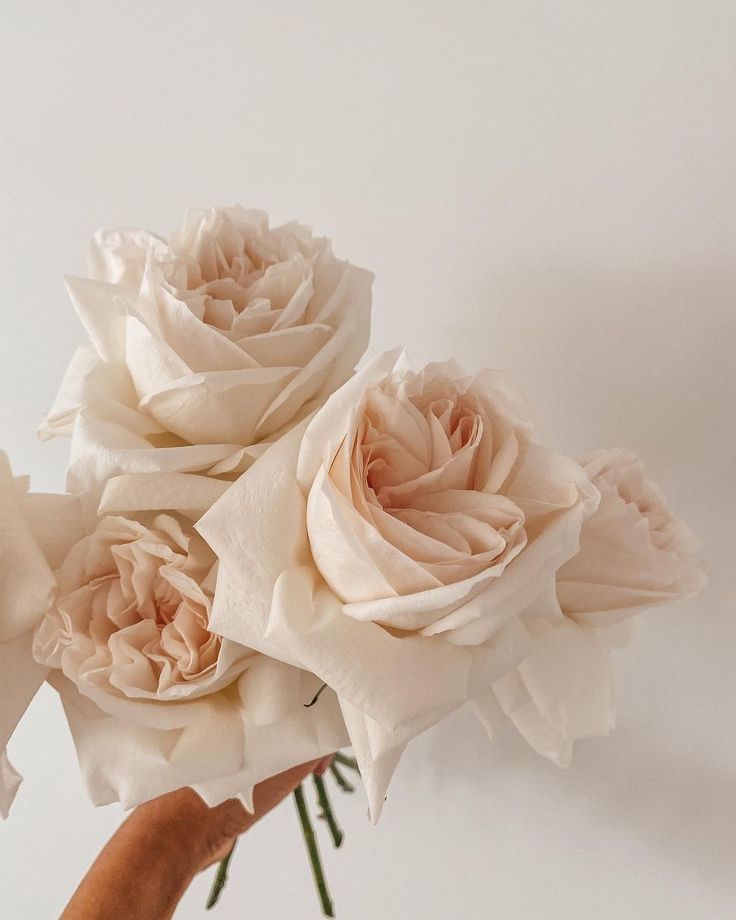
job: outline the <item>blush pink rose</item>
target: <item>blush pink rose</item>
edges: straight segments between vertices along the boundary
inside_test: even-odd
[[[34,653],[37,661],[55,670],[50,679],[62,695],[89,791],[96,805],[118,799],[127,807],[184,785],[192,785],[212,804],[238,793],[248,799],[256,782],[295,764],[333,751],[343,740],[342,723],[334,699],[313,713],[302,705],[319,685],[314,677],[299,673],[209,631],[216,560],[208,546],[185,519],[165,514],[143,516],[138,520],[113,515],[100,520],[94,531],[75,545],[57,572],[58,588],[55,604],[36,630]]]
[[[574,739],[608,734],[615,722],[611,650],[627,641],[631,618],[643,610],[690,598],[700,591],[707,581],[698,561],[698,543],[692,531],[669,510],[658,488],[646,476],[642,465],[633,453],[622,450],[598,450],[580,461],[602,497],[597,511],[583,523],[579,552],[558,570],[553,590],[538,600],[537,608],[524,615],[524,624],[534,640],[534,652],[516,669],[494,684],[494,691],[476,704],[485,723],[495,725],[497,704],[535,749],[564,766],[570,763]]]
[[[258,460],[196,525],[221,559],[212,622],[220,633],[313,672],[337,693],[368,790],[374,819],[380,810],[388,780],[407,741],[457,707],[484,692],[529,652],[529,637],[519,617],[560,567],[577,551],[581,524],[597,505],[598,494],[579,465],[536,444],[522,404],[501,373],[486,371],[468,377],[453,363],[430,365],[415,374],[402,356],[391,353],[374,360],[332,396],[310,421],[287,435]]]
[[[76,353],[54,406],[42,428],[42,436],[73,435],[68,484],[72,490],[99,493],[103,482],[118,475],[168,474],[183,488],[182,476],[207,476],[226,480],[235,478],[271,441],[318,406],[351,375],[368,342],[372,274],[334,257],[329,240],[314,237],[308,228],[296,223],[271,228],[266,213],[236,208],[190,211],[168,243],[144,231],[119,230],[97,233],[90,248],[90,278],[68,278],[69,292],[91,340]]]

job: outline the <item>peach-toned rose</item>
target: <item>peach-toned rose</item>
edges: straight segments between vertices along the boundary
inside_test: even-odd
[[[675,602],[696,594],[705,585],[705,576],[697,563],[698,543],[694,533],[669,510],[657,486],[646,478],[643,466],[632,452],[621,450],[598,450],[580,461],[602,495],[599,511],[587,521],[582,533],[580,551],[558,572],[557,593],[562,611],[575,622],[592,627],[612,626],[646,608]]]
[[[493,723],[496,700],[535,749],[565,766],[571,760],[573,739],[606,734],[614,725],[611,649],[626,641],[628,620],[644,609],[692,597],[707,581],[697,561],[697,541],[692,531],[669,511],[657,486],[646,478],[644,469],[633,453],[622,450],[599,450],[580,461],[601,495],[600,508],[583,524],[580,551],[557,572],[555,590],[538,601],[537,609],[526,613],[523,622],[535,641],[534,652],[514,671],[495,683],[494,692],[477,704],[483,721]]]
[[[294,763],[306,753],[315,758],[315,731],[303,730],[308,718],[326,718],[332,722],[324,732],[341,733],[335,705],[321,708],[318,716],[307,715],[302,705],[317,684],[313,678],[302,679],[274,661],[270,664],[254,651],[209,632],[215,557],[190,524],[171,515],[162,514],[137,520],[110,515],[72,549],[58,571],[58,595],[54,606],[37,629],[33,652],[39,662],[64,673],[51,678],[63,698],[91,795],[98,804],[118,797],[126,806],[184,785],[205,784],[200,789],[211,800],[238,793],[247,796],[255,782]],[[281,751],[276,758],[272,737],[267,745],[255,729],[247,736],[254,741],[254,755],[246,751],[246,724],[264,704],[247,689],[266,682],[288,715],[281,722]],[[291,748],[291,731],[297,724],[304,737]]]
[[[379,357],[334,394],[309,423],[288,434],[255,464],[196,525],[222,560],[212,618],[218,632],[315,673],[337,692],[377,817],[388,779],[407,741],[459,705],[484,691],[529,652],[528,637],[517,619],[560,566],[577,551],[581,523],[597,504],[598,494],[579,465],[536,444],[520,402],[501,374],[488,371],[465,377],[453,363],[432,365],[414,374],[396,353]]]
[[[120,230],[96,234],[90,252],[91,279],[68,279],[69,292],[92,341],[75,355],[53,409],[41,430],[43,435],[73,434],[69,482],[71,490],[100,492],[99,484],[119,474],[206,474],[212,477],[235,478],[272,439],[309,413],[350,376],[368,341],[371,274],[334,257],[329,243],[295,222],[271,229],[263,212],[231,208],[190,212],[169,243],[143,231]]]
[[[210,633],[211,592],[206,585],[216,561],[202,539],[174,517],[161,514],[148,525],[121,517],[104,517],[92,534],[75,546],[57,573],[59,594],[56,603],[37,630],[35,649],[37,658],[49,666],[62,669],[78,688],[104,708],[109,705],[115,711],[120,700],[179,700],[195,698],[225,686],[246,668],[252,652]]]

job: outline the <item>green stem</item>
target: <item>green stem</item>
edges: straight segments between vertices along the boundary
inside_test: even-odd
[[[327,687],[327,683],[323,683],[317,691],[311,701],[307,704],[303,704],[305,708],[309,708],[315,705],[321,695]]]
[[[351,784],[333,761],[330,765],[330,770],[336,782],[342,791],[349,793],[353,793],[355,790],[355,786]]]
[[[334,761],[341,765],[360,773],[359,767],[356,759],[343,754],[337,751],[334,755]]]
[[[303,786],[299,785],[294,791],[294,796],[305,843],[308,853],[315,885],[320,901],[323,915],[330,918],[335,917],[332,901],[328,890],[317,842],[307,806]]]
[[[212,909],[218,902],[222,892],[226,884],[228,876],[228,868],[235,849],[237,841],[235,841],[226,857],[219,863],[206,905],[207,910]]]
[[[313,775],[313,780],[316,792],[318,803],[321,810],[320,818],[326,821],[332,838],[334,847],[339,848],[342,844],[344,840],[344,834],[337,822],[329,797],[323,777],[318,775]]]

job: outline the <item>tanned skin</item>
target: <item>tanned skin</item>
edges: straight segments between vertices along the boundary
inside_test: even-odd
[[[191,788],[184,788],[145,803],[133,811],[105,846],[81,882],[62,915],[62,920],[170,920],[179,901],[195,875],[227,856],[237,837],[246,831],[286,797],[311,773],[324,773],[330,762],[329,757],[287,770],[255,787],[254,799],[255,811],[251,815],[238,799],[231,799],[211,809]]]

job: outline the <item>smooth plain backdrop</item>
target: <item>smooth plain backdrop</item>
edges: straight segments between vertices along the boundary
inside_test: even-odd
[[[238,203],[266,208],[277,222],[297,217],[334,240],[336,252],[376,272],[372,352],[406,343],[416,364],[455,353],[470,369],[486,365],[510,368],[535,410],[541,438],[572,454],[612,444],[636,448],[671,502],[702,536],[711,585],[696,601],[643,618],[636,647],[618,659],[618,726],[612,737],[579,744],[573,766],[563,773],[528,750],[512,731],[491,744],[466,711],[412,744],[399,769],[379,828],[369,826],[360,796],[338,800],[348,840],[339,854],[323,848],[340,920],[725,920],[736,915],[736,712],[734,598],[736,327],[736,7],[725,0],[582,2],[277,2],[11,2],[0,0],[1,234],[0,444],[39,490],[62,489],[67,443],[39,444],[34,433],[82,331],[63,289],[62,275],[83,272],[86,238],[99,226],[134,225],[167,234],[189,206]],[[11,744],[11,756],[27,778],[8,822],[0,826],[0,917],[27,920],[54,918],[122,814],[116,806],[95,810],[87,803],[58,701],[44,688]],[[319,914],[290,802],[241,842],[216,920],[274,917],[315,920]],[[209,878],[201,877],[179,907],[178,920],[202,918]]]

